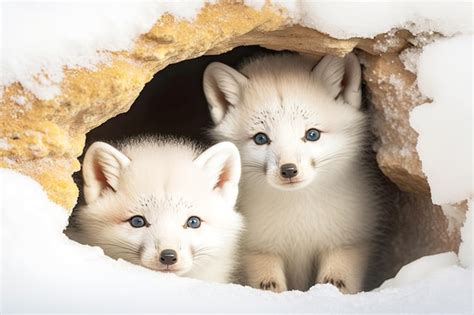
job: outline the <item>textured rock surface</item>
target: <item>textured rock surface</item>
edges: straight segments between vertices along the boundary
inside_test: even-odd
[[[62,95],[48,101],[40,101],[18,84],[6,87],[0,101],[0,167],[12,168],[31,176],[40,182],[53,200],[68,209],[72,209],[77,199],[77,189],[71,177],[72,173],[80,168],[77,158],[82,152],[86,133],[112,117],[127,111],[146,83],[160,70],[172,63],[206,54],[219,54],[241,45],[258,45],[277,50],[286,49],[319,56],[326,54],[342,55],[356,48],[363,60],[365,80],[370,103],[374,112],[373,129],[379,140],[376,145],[378,162],[383,172],[406,193],[402,194],[399,211],[394,211],[396,223],[393,255],[397,257],[394,268],[421,255],[447,250],[457,250],[459,243],[458,230],[446,235],[447,222],[440,208],[432,205],[429,199],[429,187],[421,170],[421,164],[415,149],[418,134],[410,128],[408,120],[409,111],[415,106],[426,101],[417,91],[415,75],[405,69],[398,54],[414,40],[407,31],[388,32],[373,39],[356,39],[338,40],[314,30],[290,24],[282,12],[266,7],[259,11],[237,4],[225,2],[216,5],[207,5],[193,22],[178,20],[169,15],[163,16],[148,33],[138,37],[133,51],[111,53],[110,63],[98,65],[96,70],[78,69],[65,69],[65,78],[61,85]],[[407,240],[414,242],[411,249],[404,250]]]
[[[363,62],[365,66],[364,75],[368,91],[368,97],[373,109],[373,130],[379,140],[375,145],[377,152],[377,161],[382,171],[403,190],[418,193],[429,194],[429,187],[421,168],[421,162],[416,151],[417,133],[409,126],[409,114],[412,108],[428,101],[420,93],[416,85],[416,76],[405,69],[397,54],[391,53],[378,56],[363,53]]]
[[[343,55],[356,47],[374,54],[381,50],[391,52],[400,50],[406,43],[407,33],[384,34],[372,39],[337,40],[314,30],[298,26],[292,26],[280,11],[266,7],[257,11],[239,4],[222,3],[205,7],[194,22],[178,20],[169,15],[163,16],[148,33],[141,36],[137,41],[133,51],[112,53],[110,63],[98,65],[95,71],[84,69],[66,69],[60,96],[48,101],[39,100],[17,83],[6,87],[1,100],[0,119],[0,166],[14,168],[35,178],[43,185],[53,200],[69,209],[73,207],[78,191],[69,175],[80,167],[75,158],[80,155],[84,146],[85,133],[117,114],[127,111],[146,83],[161,69],[172,63],[206,54],[217,54],[241,45],[256,44],[276,50],[287,49],[315,55],[334,54]],[[390,167],[397,169],[396,162],[389,161]],[[408,173],[420,171],[410,169]],[[18,96],[23,100],[18,102]]]

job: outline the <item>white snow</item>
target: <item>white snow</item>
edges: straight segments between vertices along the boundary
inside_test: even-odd
[[[6,138],[0,138],[0,149],[2,150],[6,150],[10,148],[10,144],[8,142]]]
[[[472,3],[468,2],[440,1],[370,1],[363,2],[357,1],[303,1],[272,0],[272,3],[277,3],[289,9],[291,17],[305,26],[316,29],[337,38],[364,37],[373,37],[378,34],[387,32],[394,28],[402,28],[410,30],[414,34],[425,32],[439,32],[448,36],[460,33],[472,33]]]
[[[212,284],[159,273],[104,256],[100,249],[76,244],[61,234],[67,222],[66,211],[49,201],[39,184],[29,178],[9,170],[0,170],[1,241],[0,298],[0,313],[13,312],[261,312],[438,312],[472,313],[472,202],[473,193],[472,146],[472,4],[468,2],[354,2],[273,0],[273,4],[286,6],[293,21],[339,38],[370,37],[399,28],[407,28],[429,42],[437,32],[453,38],[438,39],[426,46],[420,54],[415,50],[405,53],[404,62],[409,71],[417,71],[420,91],[434,101],[414,108],[409,121],[419,135],[417,149],[431,188],[433,202],[442,205],[444,210],[459,221],[458,214],[451,205],[469,198],[469,209],[461,233],[462,241],[459,254],[460,267],[453,252],[422,258],[404,267],[394,279],[388,280],[376,291],[346,297],[330,285],[318,285],[305,293],[294,291],[277,295],[240,286]],[[39,99],[51,99],[59,93],[64,68],[84,67],[92,69],[109,60],[108,52],[130,50],[139,35],[148,31],[163,13],[169,12],[180,18],[193,19],[205,1],[154,1],[116,2],[112,1],[60,2],[8,2],[0,2],[0,98],[5,86],[18,81]],[[13,96],[19,107],[29,105],[24,96]],[[245,2],[260,9],[265,1],[255,0]],[[0,148],[5,148],[10,144],[4,139],[0,139]]]
[[[336,288],[329,285],[317,285],[307,292],[294,291],[276,294],[231,284],[227,285],[207,283],[156,272],[121,261],[116,261],[103,255],[101,249],[78,244],[68,239],[62,232],[67,223],[66,211],[49,200],[39,184],[30,178],[10,170],[0,169],[0,194],[2,210],[1,235],[3,248],[1,281],[2,295],[1,313],[22,312],[95,312],[268,312],[358,312],[447,312],[470,313],[472,309],[471,299],[472,293],[472,270],[457,266],[455,254],[447,253],[424,258],[405,267],[396,278],[377,291],[343,296]]]
[[[168,12],[179,18],[193,19],[206,2],[216,2],[203,0],[191,1],[125,1],[119,2],[103,1],[63,2],[19,2],[9,1],[0,3],[1,29],[0,94],[4,87],[14,82],[19,82],[37,97],[44,100],[52,98],[59,94],[64,68],[83,67],[93,69],[100,63],[106,63],[109,59],[109,52],[131,49],[135,40],[139,35],[147,32],[163,13]],[[284,6],[293,22],[317,29],[338,38],[359,37],[372,37],[380,33],[388,32],[394,28],[407,28],[415,33],[424,32],[439,32],[446,35],[472,32],[472,10],[469,2],[364,2],[304,1],[272,0],[275,7]],[[248,0],[247,4],[260,9],[266,1],[260,0]]]
[[[147,32],[163,13],[169,12],[178,17],[189,19],[193,18],[202,6],[202,1],[128,1],[45,2],[41,1],[33,2],[8,1],[0,3],[1,17],[1,41],[0,86],[6,86],[17,81],[40,99],[51,99],[59,93],[64,68],[84,67],[93,69],[99,62],[107,62],[108,56],[104,51],[118,51],[131,49],[136,38],[141,34]]]
[[[382,289],[398,287],[423,279],[443,268],[458,264],[459,262],[457,255],[453,252],[447,252],[441,254],[426,256],[419,259],[401,268],[395,277],[384,282],[378,290]]]
[[[399,55],[400,60],[401,60],[405,67],[405,69],[413,73],[417,73],[417,65],[419,56],[422,50],[421,48],[417,47],[409,47],[411,48],[404,49]]]
[[[422,162],[422,168],[428,179],[432,195],[432,202],[439,205],[459,202],[473,196],[473,184],[472,150],[473,146],[472,123],[472,35],[462,35],[437,41],[424,47],[418,63],[418,85],[421,92],[433,100],[432,102],[415,107],[412,111],[410,117],[410,124],[419,133],[417,149]]]
[[[461,229],[461,235],[462,241],[460,245],[459,252],[459,258],[461,263],[464,267],[468,267],[472,268],[473,264],[473,249],[474,245],[472,240],[473,238],[472,222],[473,218],[473,199],[471,198],[468,203],[469,210],[466,214],[466,219]]]

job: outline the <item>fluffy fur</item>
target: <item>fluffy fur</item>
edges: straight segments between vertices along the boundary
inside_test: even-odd
[[[232,143],[220,143],[203,152],[195,145],[181,141],[169,140],[160,140],[148,138],[121,143],[117,149],[103,142],[96,142],[87,151],[83,164],[84,192],[86,204],[76,210],[67,233],[73,239],[85,244],[101,246],[106,254],[114,258],[121,258],[154,270],[172,272],[178,275],[222,283],[229,282],[234,266],[234,256],[243,224],[243,218],[233,209],[237,198],[240,173],[240,160],[237,148]],[[159,253],[166,248],[177,251],[177,263],[168,266],[160,262]],[[135,215],[140,215],[146,218],[147,226],[135,229],[128,220]],[[201,227],[194,229],[187,227],[187,219],[192,216],[201,218]]]
[[[280,292],[289,289],[306,290],[315,283],[333,283],[343,292],[354,293],[363,289],[365,276],[379,220],[379,200],[372,178],[373,171],[366,161],[366,152],[369,142],[368,117],[361,109],[361,70],[357,57],[351,53],[344,58],[327,56],[317,63],[314,59],[288,54],[264,56],[248,62],[239,71],[220,63],[210,63],[204,74],[203,85],[215,126],[211,132],[215,139],[234,142],[239,149],[242,161],[242,175],[238,208],[245,216],[247,231],[243,237],[242,254],[242,282],[253,287]],[[287,163],[294,163],[300,172],[291,180],[280,175],[280,167]],[[321,131],[321,139],[312,142],[305,139],[305,132],[313,127]],[[271,139],[269,144],[257,145],[252,138],[262,131]]]

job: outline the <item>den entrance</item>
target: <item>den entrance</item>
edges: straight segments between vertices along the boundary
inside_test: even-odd
[[[206,132],[212,125],[207,103],[202,86],[202,76],[205,69],[211,62],[218,61],[236,68],[242,61],[262,54],[279,53],[257,46],[242,46],[220,55],[204,56],[170,65],[157,73],[151,81],[147,83],[129,111],[112,118],[100,126],[90,131],[87,135],[85,151],[90,144],[96,141],[113,142],[140,135],[171,135],[188,138],[209,144],[210,140]],[[439,232],[433,233],[427,233],[419,228],[428,226],[425,221],[439,222],[443,215],[441,209],[433,206],[427,197],[401,191],[387,179],[387,184],[392,191],[395,200],[386,212],[387,225],[385,243],[386,256],[384,263],[387,272],[376,281],[378,286],[385,279],[395,276],[400,267],[420,257],[441,252],[448,249],[455,250],[450,244],[456,243],[445,237],[446,227],[432,225]],[[74,178],[81,192],[82,184],[80,173],[75,173]],[[366,110],[370,110],[370,93],[364,93]],[[82,191],[78,203],[83,204]],[[78,159],[82,162],[82,156]]]

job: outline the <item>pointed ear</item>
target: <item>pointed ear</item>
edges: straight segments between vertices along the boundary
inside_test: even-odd
[[[312,71],[313,78],[323,85],[325,89],[329,92],[330,96],[337,100],[341,96],[345,102],[357,108],[360,108],[362,95],[360,90],[361,80],[361,70],[359,61],[357,57],[354,53],[349,53],[344,58],[328,55],[323,58],[315,67]]]
[[[122,153],[110,145],[103,142],[96,142],[91,145],[87,151],[83,162],[82,171],[84,182],[84,194],[86,203],[88,204],[96,200],[104,190],[109,189],[116,191],[118,186],[120,176],[122,171],[131,161]]]
[[[241,90],[248,80],[245,76],[236,70],[224,64],[218,62],[214,62],[207,66],[203,76],[203,87],[205,95],[210,107],[211,116],[215,124],[218,124],[223,118],[229,107],[238,105],[241,95]]]
[[[201,167],[209,176],[211,180],[211,188],[220,195],[230,204],[234,205],[236,201],[238,193],[238,188],[241,172],[241,165],[239,152],[236,146],[229,142],[221,142],[211,147],[205,151],[195,159],[195,163]]]

